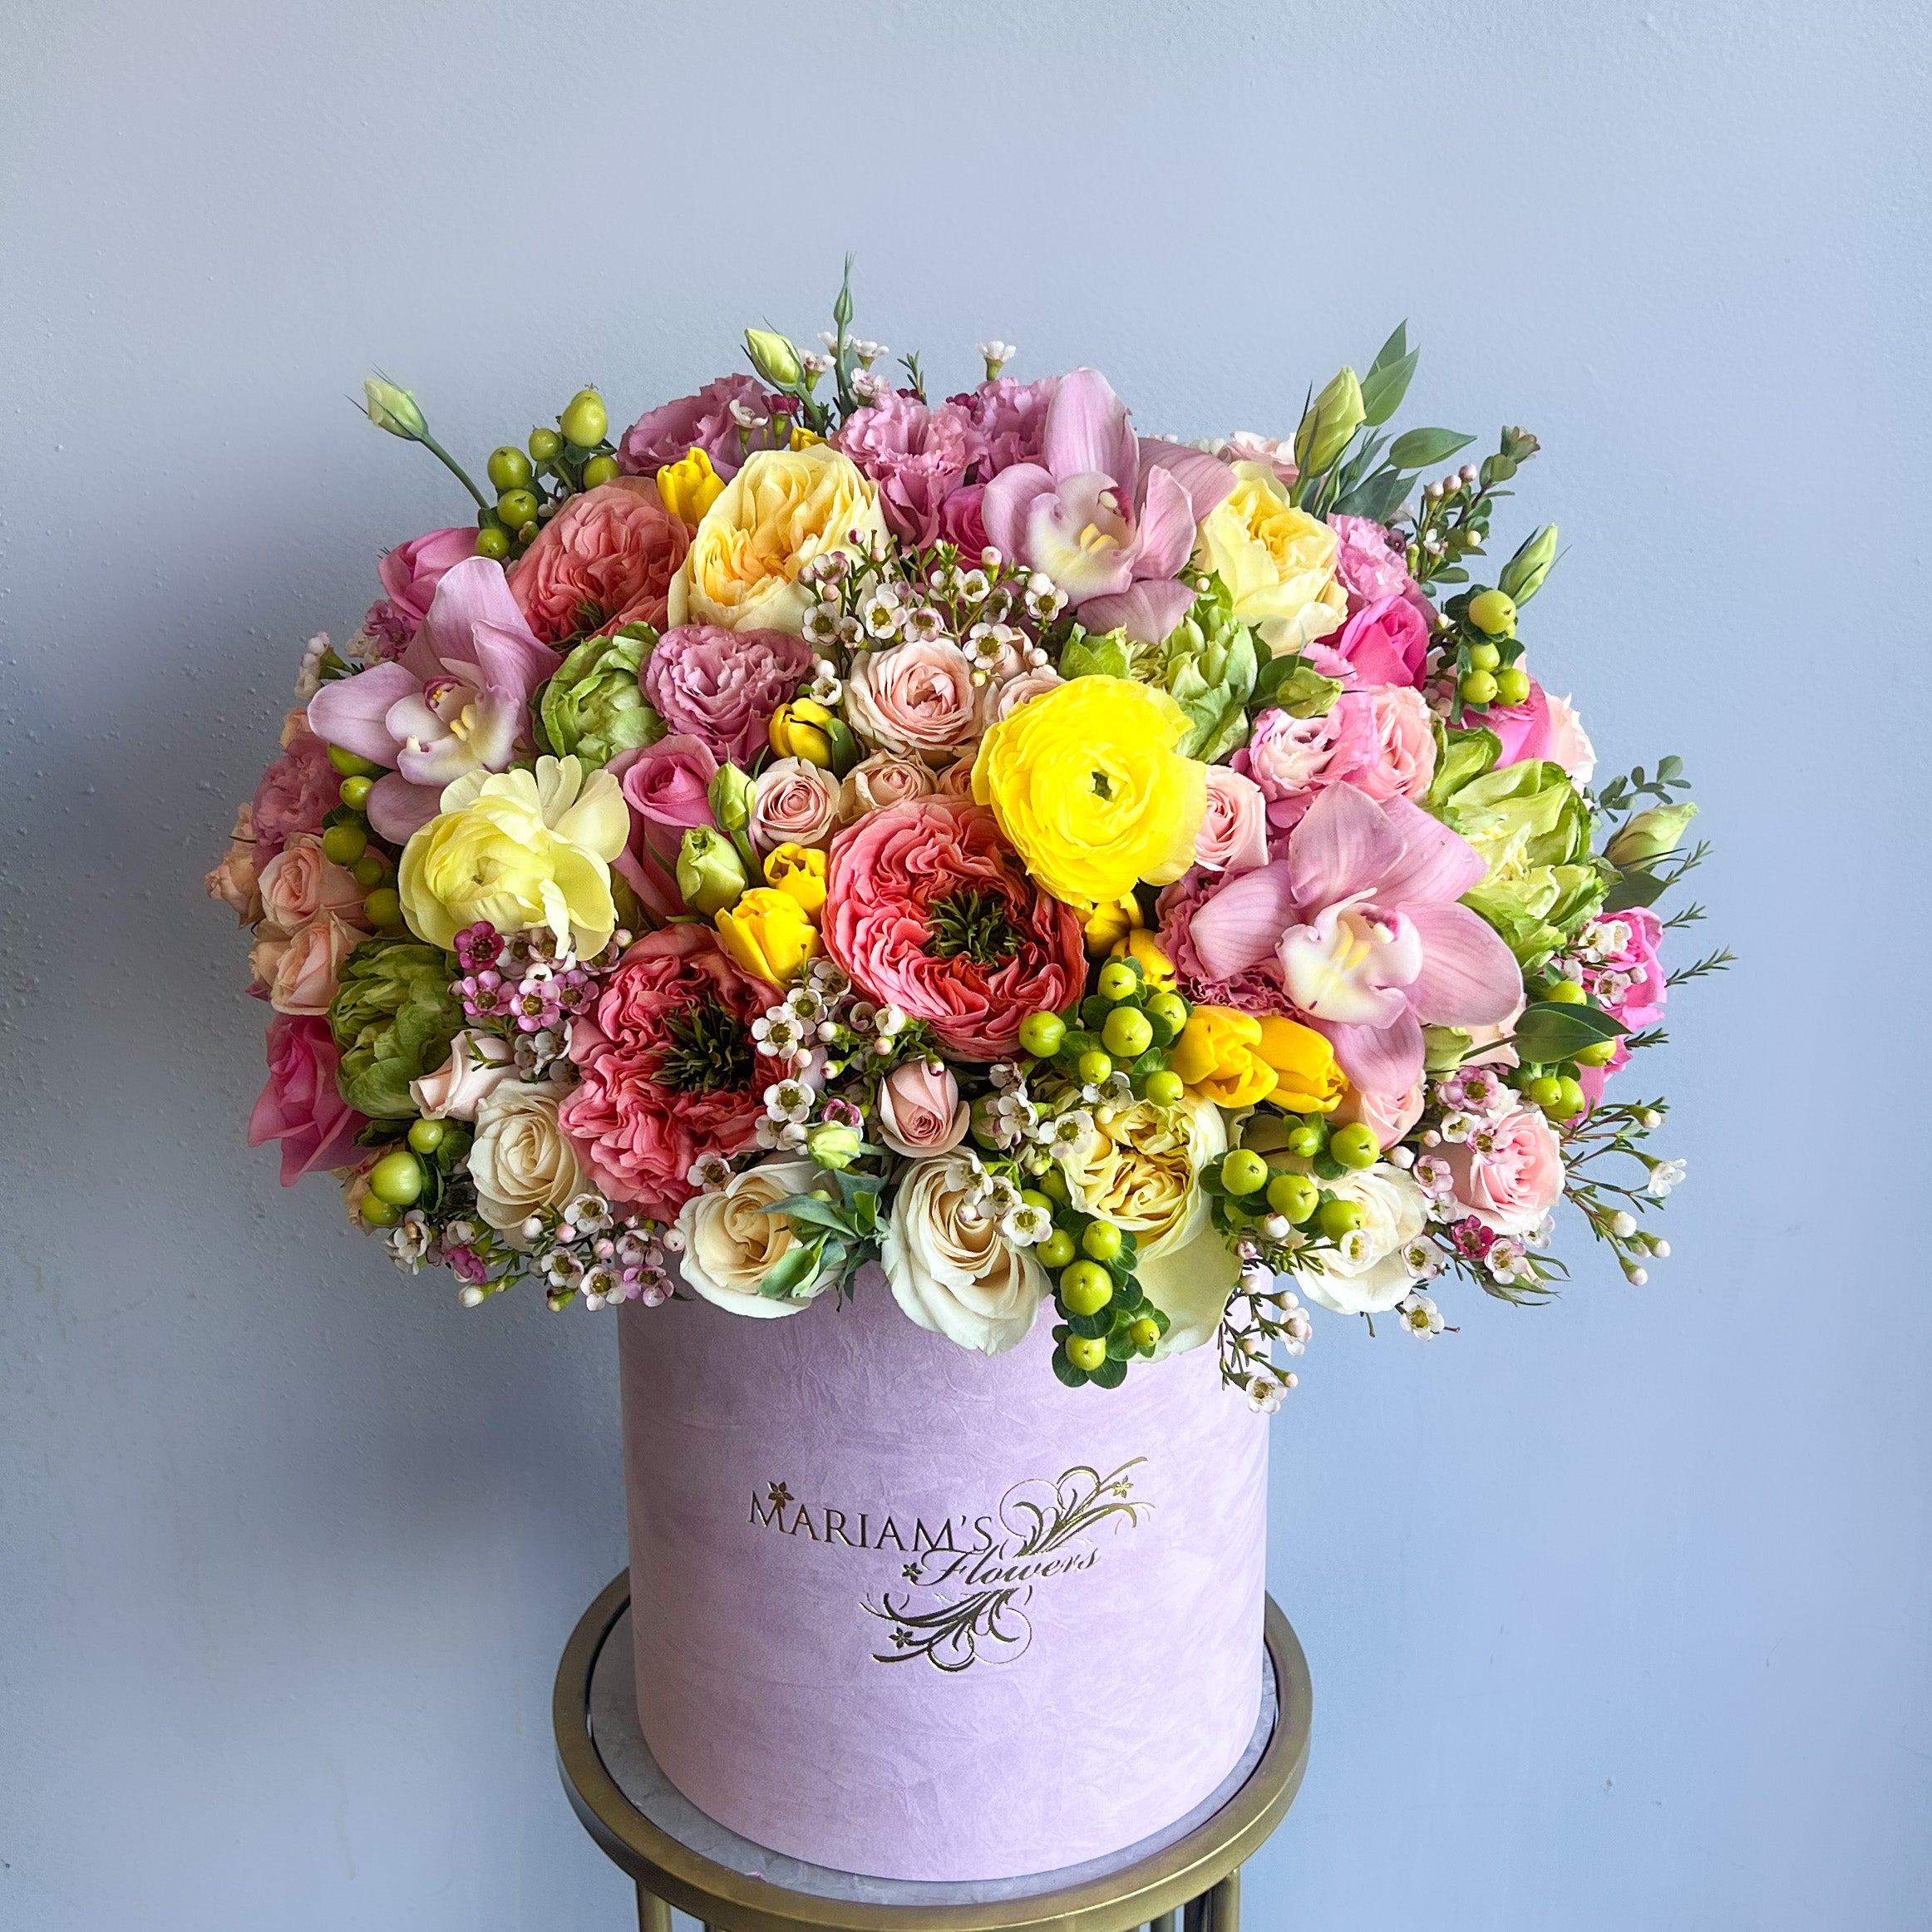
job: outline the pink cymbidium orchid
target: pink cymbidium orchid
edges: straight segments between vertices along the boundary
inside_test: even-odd
[[[1284,858],[1235,875],[1194,914],[1189,934],[1205,968],[1216,979],[1230,978],[1274,954],[1280,964],[1290,1000],[1331,1041],[1342,1068],[1358,1089],[1382,1095],[1406,1092],[1423,1073],[1423,1024],[1466,1027],[1503,1022],[1520,1007],[1521,973],[1507,945],[1476,914],[1456,902],[1483,877],[1486,865],[1468,842],[1402,797],[1378,803],[1352,785],[1340,781],[1323,791],[1289,838]]]
[[[426,616],[400,662],[373,663],[353,676],[325,684],[309,702],[309,727],[328,743],[390,769],[372,790],[365,808],[371,825],[382,837],[399,844],[436,815],[443,787],[471,770],[506,770],[527,732],[530,700],[536,688],[559,668],[559,657],[533,636],[508,587],[500,564],[473,556],[453,565],[442,575]]]
[[[1193,550],[1197,522],[1228,496],[1235,481],[1226,464],[1200,451],[1135,436],[1126,409],[1098,372],[1080,368],[1061,379],[1047,412],[1040,462],[1020,463],[1002,471],[986,485],[981,516],[990,542],[1047,575],[1068,596],[1081,622],[1092,631],[1123,628],[1138,642],[1161,643],[1185,614],[1194,593],[1175,576]]]

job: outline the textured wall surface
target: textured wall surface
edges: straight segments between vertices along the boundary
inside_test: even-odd
[[[1719,849],[1703,893],[1744,966],[1683,999],[1663,1061],[1693,1179],[1670,1217],[1676,1256],[1640,1291],[1586,1253],[1568,1297],[1540,1313],[1456,1301],[1461,1333],[1429,1348],[1325,1322],[1276,1435],[1271,1580],[1313,1660],[1318,1732],[1303,1798],[1249,1877],[1259,1927],[1900,1930],[1924,1924],[1932,1880],[1932,1525],[1923,1161],[1925,559],[1927,11],[1855,4],[1077,4],[276,6],[12,0],[0,12],[0,1922],[21,1932],[519,1930],[625,1924],[624,1888],[571,1820],[552,1771],[546,1695],[559,1645],[623,1555],[614,1346],[609,1321],[523,1304],[468,1316],[350,1235],[326,1185],[279,1193],[273,1160],[242,1145],[264,1016],[242,994],[241,946],[199,883],[269,752],[303,635],[353,626],[382,546],[463,510],[426,457],[372,434],[343,398],[374,362],[414,385],[451,445],[479,456],[598,379],[620,407],[684,392],[727,364],[736,328],[764,319],[810,338],[852,248],[865,329],[964,382],[978,336],[1018,341],[1023,374],[1092,361],[1156,428],[1289,430],[1304,392],[1407,317],[1425,352],[1410,420],[1532,426],[1546,443],[1510,534],[1553,516],[1570,552],[1535,609],[1535,661],[1616,762],[1684,757]]]

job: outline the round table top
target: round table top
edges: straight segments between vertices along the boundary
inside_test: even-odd
[[[1255,1733],[1241,1760],[1215,1793],[1168,1828],[1102,1860],[1033,1876],[974,1884],[893,1880],[839,1871],[766,1850],[717,1823],[679,1795],[653,1760],[637,1717],[627,1571],[612,1582],[580,1619],[560,1661],[552,1705],[559,1767],[574,1809],[603,1851],[638,1881],[676,1908],[737,1932],[1127,1932],[1200,1895],[1250,1856],[1281,1821],[1299,1787],[1308,1757],[1313,1698],[1305,1658],[1292,1628],[1270,1598],[1266,1605],[1264,1693]]]

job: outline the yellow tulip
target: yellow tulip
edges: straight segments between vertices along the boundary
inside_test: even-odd
[[[778,757],[796,757],[821,769],[831,769],[835,761],[830,727],[835,721],[827,709],[815,700],[802,698],[780,706],[772,716],[768,728],[768,741]]]
[[[1156,991],[1169,991],[1174,988],[1175,978],[1174,965],[1161,949],[1152,934],[1140,927],[1136,920],[1136,929],[1126,934],[1110,949],[1112,956],[1132,959],[1140,965],[1145,982]]]
[[[1104,902],[1096,906],[1083,924],[1085,947],[1090,955],[1097,958],[1117,951],[1131,933],[1142,926],[1143,921],[1136,895],[1130,893],[1115,900]]]
[[[666,510],[688,525],[696,526],[725,488],[724,480],[717,476],[707,451],[693,446],[683,461],[660,468],[656,479],[658,493]]]
[[[1318,1032],[1283,1017],[1268,1016],[1259,1020],[1259,1038],[1255,1050],[1274,1072],[1276,1085],[1266,1097],[1274,1104],[1295,1113],[1333,1112],[1349,1091],[1349,1083],[1336,1062],[1330,1042]]]
[[[792,981],[818,951],[819,935],[796,897],[788,892],[767,886],[748,890],[732,909],[717,912],[714,919],[724,950],[742,970],[776,987]]]
[[[777,845],[764,860],[764,877],[769,886],[793,898],[807,918],[816,919],[822,909],[827,895],[826,879],[827,855],[825,850],[788,842]]]
[[[1259,1050],[1262,1035],[1261,1022],[1235,1009],[1205,1005],[1195,1007],[1170,1055],[1170,1066],[1193,1097],[1230,1109],[1250,1106],[1269,1097],[1278,1082],[1275,1070]]]

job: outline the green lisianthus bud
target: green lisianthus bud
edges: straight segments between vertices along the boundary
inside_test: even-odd
[[[1500,577],[1500,589],[1519,606],[1528,601],[1541,586],[1555,560],[1558,533],[1557,525],[1543,526],[1523,543],[1505,566]]]
[[[414,939],[376,938],[357,948],[343,964],[327,1017],[340,1055],[337,1081],[343,1099],[358,1111],[377,1119],[413,1118],[418,1111],[409,1083],[444,1066],[452,1037],[465,1024],[462,1006],[449,990],[458,970],[454,959],[441,949]]]
[[[1619,871],[1648,865],[1676,850],[1698,807],[1688,801],[1676,805],[1651,809],[1638,814],[1619,830],[1605,850],[1604,855]]]
[[[730,838],[707,828],[692,828],[683,833],[676,866],[677,887],[688,909],[707,919],[736,904],[747,887],[746,870]]]
[[[1353,368],[1345,365],[1311,403],[1298,428],[1294,441],[1295,461],[1303,476],[1319,474],[1334,462],[1367,417],[1360,384]]]
[[[743,334],[747,353],[758,373],[776,388],[789,391],[797,387],[803,372],[797,350],[783,334],[765,330],[747,329]]]
[[[758,860],[752,847],[748,830],[756,796],[754,781],[741,768],[729,762],[721,766],[709,786],[708,801],[716,825],[729,836],[749,873],[758,870]]]
[[[377,373],[364,379],[365,412],[375,426],[404,440],[422,441],[428,434],[426,421],[412,393]]]
[[[806,1152],[820,1167],[831,1172],[847,1169],[858,1156],[863,1143],[859,1131],[849,1126],[824,1122],[808,1131],[806,1141]]]
[[[543,690],[538,707],[545,737],[558,757],[575,755],[587,771],[604,766],[621,752],[653,743],[663,734],[663,722],[644,698],[639,683],[642,664],[656,643],[656,633],[648,625],[635,625],[612,635],[592,637],[574,648]]]

